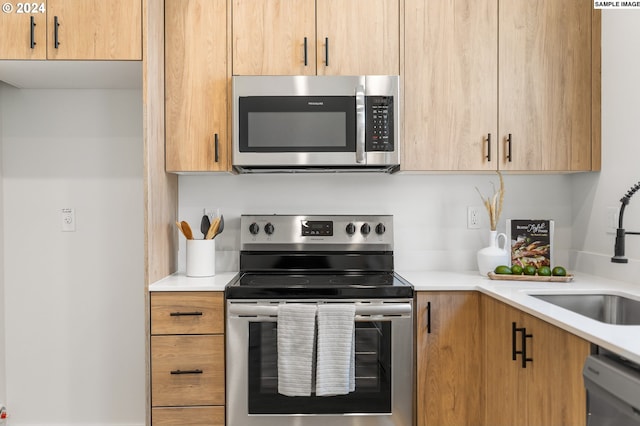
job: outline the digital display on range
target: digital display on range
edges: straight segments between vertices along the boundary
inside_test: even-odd
[[[302,236],[333,236],[333,221],[314,221],[302,220],[301,223],[301,232]]]

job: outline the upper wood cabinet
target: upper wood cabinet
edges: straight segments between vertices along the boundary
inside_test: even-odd
[[[43,0],[36,2],[5,2],[4,5],[11,5],[11,13],[0,13],[0,59],[31,60],[57,59],[70,60],[142,60],[142,23],[141,0]]]
[[[225,0],[165,0],[165,150],[166,172],[229,171],[230,138],[228,128],[228,93],[230,89],[227,54],[227,9]]]
[[[484,424],[493,426],[510,425],[586,425],[586,397],[582,377],[582,366],[590,351],[590,343],[563,330],[487,296],[482,296],[481,305],[485,337],[485,383],[484,392],[486,403]]]
[[[405,42],[403,72],[404,98],[403,170],[473,171],[492,170],[535,171],[586,171],[599,169],[600,149],[600,97],[599,93],[600,45],[600,16],[589,0],[541,1],[512,0],[498,4],[498,0],[458,0],[451,2],[425,2],[421,0],[405,0]]]
[[[398,75],[400,70],[399,53],[400,47],[399,0],[290,0],[233,0],[232,13],[233,31],[233,75],[358,75],[367,74]]]

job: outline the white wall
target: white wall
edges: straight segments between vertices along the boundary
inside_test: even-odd
[[[274,213],[342,213],[346,214],[369,213],[394,214],[396,266],[397,270],[436,269],[468,270],[477,268],[475,257],[477,250],[488,244],[488,217],[482,209],[482,230],[470,230],[466,228],[467,206],[483,206],[476,187],[486,195],[492,192],[491,182],[498,184],[497,174],[475,175],[420,175],[410,174],[378,175],[330,174],[325,175],[303,174],[299,175],[255,175],[179,176],[180,211],[180,219],[189,221],[197,230],[203,207],[220,207],[225,217],[225,230],[217,243],[217,270],[237,270],[237,251],[239,247],[239,215],[245,213],[269,214]],[[559,264],[567,264],[567,252],[571,247],[571,178],[567,175],[543,176],[505,175],[506,196],[499,231],[504,232],[505,218],[553,218],[556,223],[556,244]],[[180,264],[184,264],[184,239],[181,239]]]
[[[0,405],[6,401],[5,350],[5,315],[6,311],[4,308],[4,273],[0,274],[0,307],[2,307],[0,314]],[[0,82],[0,241],[4,241],[4,223],[3,219],[4,215],[4,206],[3,187],[2,182],[3,178],[2,167],[3,160],[2,151],[2,121],[1,117],[3,116],[2,109],[2,88],[4,83]],[[0,243],[0,271],[4,271],[4,246]]]
[[[636,283],[640,272],[640,236],[626,236],[626,256],[631,260],[628,265],[614,264],[610,262],[614,246],[614,235],[607,233],[606,207],[614,207],[619,210],[620,200],[630,187],[640,181],[640,79],[640,42],[640,11],[632,10],[603,11],[602,20],[602,171],[598,174],[582,174],[574,176],[572,188],[574,222],[573,245],[579,252],[577,257],[579,267],[584,270]],[[628,231],[640,231],[640,194],[633,197],[625,210],[624,225]]]
[[[145,353],[143,261],[142,122],[142,96],[139,90],[20,90],[5,86],[1,88],[3,184],[4,196],[4,301],[6,353],[6,401],[11,417],[11,426],[46,424],[143,424],[145,415]],[[76,208],[76,232],[61,232],[61,208]]]

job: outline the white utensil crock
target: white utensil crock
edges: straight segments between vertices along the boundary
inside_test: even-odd
[[[194,240],[186,240],[186,275],[190,277],[207,277],[215,275],[215,239],[210,239]]]
[[[497,231],[490,231],[489,246],[482,249],[477,252],[477,260],[479,272],[481,275],[486,276],[489,272],[493,272],[496,267],[500,265],[509,265],[509,252],[505,249],[507,245],[507,236],[503,233],[498,234]],[[499,244],[499,240],[501,236],[503,239],[503,243],[501,247]]]

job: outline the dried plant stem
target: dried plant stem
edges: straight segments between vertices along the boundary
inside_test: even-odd
[[[500,188],[497,192],[494,185],[494,194],[490,197],[485,198],[476,186],[477,193],[478,192],[489,215],[490,223],[490,229],[494,232],[497,228],[497,224],[502,210],[504,197],[504,183],[502,175],[500,171],[496,171],[499,177],[500,184]]]

